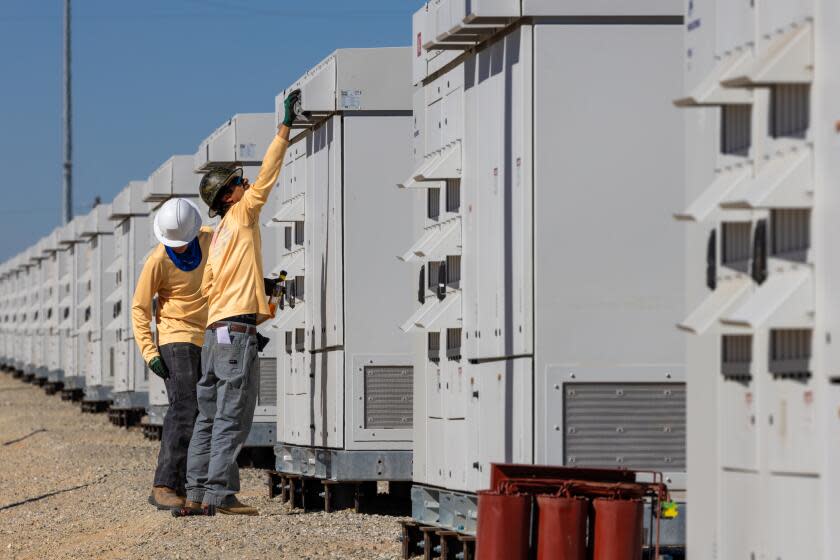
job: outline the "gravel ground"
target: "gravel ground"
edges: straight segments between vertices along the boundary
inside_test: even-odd
[[[215,516],[178,519],[147,504],[158,444],[145,439],[140,432],[111,426],[105,414],[82,414],[77,404],[46,396],[41,388],[21,383],[4,373],[0,375],[0,480],[3,484],[0,499],[0,558],[133,558],[212,559],[219,558],[372,559],[399,559],[398,518],[342,512],[330,514],[305,513],[269,499],[263,471],[242,469],[242,500],[260,508],[260,517]],[[15,503],[65,489],[56,495],[11,507]],[[5,444],[23,436],[20,442]]]

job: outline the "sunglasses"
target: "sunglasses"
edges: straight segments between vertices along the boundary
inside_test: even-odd
[[[228,188],[231,189],[237,186],[239,186],[243,184],[243,178],[240,176],[235,176],[225,185],[227,189]]]

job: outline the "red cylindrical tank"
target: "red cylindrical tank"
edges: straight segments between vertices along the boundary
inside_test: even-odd
[[[586,538],[588,507],[588,500],[584,498],[564,497],[549,495],[541,495],[537,498],[538,517],[537,560],[586,560]]]
[[[594,549],[593,560],[641,560],[642,556],[643,536],[643,505],[641,500],[594,499]]]
[[[504,495],[493,491],[483,491],[478,493],[478,509],[476,555],[476,560],[527,560],[529,553],[530,521],[531,511],[531,496],[523,494]]]

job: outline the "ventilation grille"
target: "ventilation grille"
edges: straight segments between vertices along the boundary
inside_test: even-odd
[[[773,255],[785,259],[803,262],[807,261],[807,253],[810,246],[810,211],[806,209],[788,209],[784,210],[775,210],[771,211],[772,246]]]
[[[277,373],[276,358],[262,357],[259,360],[259,385],[258,404],[261,406],[276,406],[277,398]]]
[[[806,137],[810,118],[810,88],[808,84],[778,84],[771,89],[771,100],[769,116],[769,127],[771,135],[775,138],[785,137],[802,139]]]
[[[751,105],[726,105],[722,107],[721,118],[721,153],[729,155],[748,156],[749,151],[751,144]]]
[[[430,219],[437,220],[440,213],[440,188],[429,188],[427,191],[427,217]]]
[[[295,232],[294,236],[295,238],[295,244],[299,245],[303,245],[304,241],[304,222],[299,221],[294,224]]]
[[[811,377],[810,367],[812,330],[802,329],[790,329],[788,330],[771,330],[769,370],[774,378],[807,379]]]
[[[722,264],[730,268],[746,273],[749,269],[749,264],[751,244],[751,222],[730,222],[722,224],[722,245],[723,249],[722,253]]]
[[[752,350],[752,336],[748,335],[728,335],[722,337],[722,357],[721,372],[725,379],[740,381],[750,381],[752,378],[751,372]]]
[[[446,256],[446,285],[457,287],[460,285],[461,275],[461,255]]]
[[[305,328],[296,328],[295,331],[295,349],[297,352],[301,352],[305,351]]]
[[[613,467],[681,472],[686,469],[686,416],[685,383],[658,384],[654,383],[572,383],[565,385],[564,406],[566,464],[572,466]]]
[[[365,408],[364,413],[366,429],[410,429],[413,425],[413,368],[409,366],[367,366],[364,370],[364,380]]]
[[[428,332],[427,337],[427,351],[428,359],[433,362],[438,362],[440,358],[440,332]]]
[[[295,296],[299,299],[305,299],[304,292],[304,276],[296,276],[294,284],[295,290]]]
[[[438,261],[430,261],[428,264],[428,288],[431,290],[436,291],[438,286],[440,268],[442,263]]]
[[[461,352],[462,328],[450,328],[446,330],[446,337],[447,341],[446,354],[448,359],[451,360],[457,361],[461,359]]]
[[[458,212],[460,208],[460,179],[448,179],[446,182],[446,212]]]

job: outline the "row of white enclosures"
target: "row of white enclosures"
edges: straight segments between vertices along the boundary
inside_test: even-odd
[[[265,273],[288,272],[286,301],[274,320],[261,328],[273,340],[261,356],[260,397],[252,444],[275,444],[278,470],[340,480],[414,480],[415,517],[468,532],[475,528],[474,491],[488,485],[490,462],[613,466],[665,470],[673,489],[685,489],[685,400],[684,339],[673,326],[683,318],[684,233],[668,212],[683,205],[683,119],[670,102],[682,94],[682,13],[672,2],[452,1],[439,0],[423,6],[414,16],[411,48],[339,50],[277,96],[275,115],[236,115],[203,143],[194,157],[175,156],[145,181],[130,183],[111,205],[101,205],[2,266],[3,341],[6,358],[45,377],[59,375],[93,395],[106,386],[116,407],[140,402],[147,393],[150,422],[159,417],[166,403],[161,384],[150,381],[134,347],[128,315],[133,283],[154,240],[148,229],[155,208],[169,196],[196,196],[199,173],[210,163],[239,163],[252,179],[282,111],[282,98],[292,88],[302,88],[307,121],[297,126],[279,183],[262,215]]]

